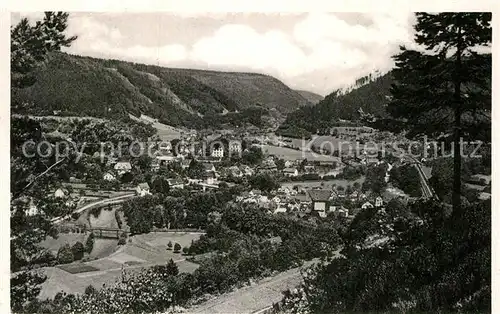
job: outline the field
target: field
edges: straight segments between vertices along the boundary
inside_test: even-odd
[[[49,279],[43,284],[39,298],[42,299],[55,296],[59,291],[82,294],[87,286],[92,285],[97,288],[114,283],[119,280],[123,269],[129,272],[138,271],[143,268],[157,264],[165,264],[171,259],[175,260],[180,272],[192,273],[198,268],[198,264],[187,261],[185,256],[166,249],[168,242],[177,243],[184,247],[190,245],[191,241],[199,238],[200,233],[153,233],[129,237],[131,241],[111,252],[104,252],[100,246],[107,248],[116,246],[116,240],[96,239],[93,255],[99,254],[102,258],[83,263],[77,263],[55,267],[47,267],[42,269]],[[83,273],[77,271],[89,270]]]
[[[93,271],[97,271],[98,269],[92,266],[84,264],[70,264],[66,265],[61,265],[57,266],[57,267],[70,273],[73,274],[88,272]]]
[[[319,187],[330,190],[334,184],[337,186],[343,186],[345,189],[348,185],[352,185],[356,182],[362,185],[365,180],[364,176],[356,180],[344,180],[344,179],[320,181],[303,181],[289,182],[285,182],[281,183],[281,187],[287,187],[291,190],[294,186],[298,186],[307,189],[311,189],[315,187]]]
[[[40,243],[41,246],[51,251],[52,253],[57,254],[60,247],[67,243],[71,246],[75,243],[79,241],[85,244],[86,234],[80,233],[59,233],[57,239],[48,236],[45,240]]]
[[[115,217],[115,207],[111,210],[107,210],[107,208],[103,207],[100,212],[99,216],[97,218],[93,215],[90,212],[89,217],[90,226],[93,227],[119,228]]]
[[[282,291],[295,288],[301,284],[302,278],[298,268],[296,268],[279,274],[273,277],[267,278],[261,281],[256,285],[248,286],[212,299],[189,310],[189,313],[252,313],[271,305],[276,302],[280,301],[282,297]]]
[[[174,139],[182,137],[181,136],[182,130],[174,127],[157,122],[152,123],[148,121],[138,118],[132,115],[129,115],[131,119],[141,122],[146,123],[148,123],[156,129],[159,136],[162,141],[170,141]]]
[[[295,150],[290,148],[268,145],[262,145],[262,151],[266,154],[274,155],[285,160],[294,161],[298,159],[306,159],[310,161],[333,161],[340,162],[340,158],[334,156],[322,155],[309,151],[305,151]]]

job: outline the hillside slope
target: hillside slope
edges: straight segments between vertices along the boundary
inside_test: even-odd
[[[365,113],[369,113],[382,117],[386,115],[385,107],[388,101],[387,97],[390,95],[390,89],[392,81],[392,75],[390,71],[389,73],[372,79],[365,84],[346,93],[342,94],[336,91],[328,95],[316,105],[311,107],[303,107],[288,115],[286,121],[281,125],[281,129],[302,129],[314,133],[319,129],[331,127],[333,124],[341,119],[352,120],[360,119],[358,111],[361,108]]]
[[[13,112],[36,114],[52,114],[55,110],[65,115],[83,115],[112,118],[120,116],[125,116],[129,113],[136,115],[143,113],[156,118],[163,123],[178,126],[186,126],[197,128],[215,126],[217,116],[229,112],[254,112],[256,107],[265,113],[272,109],[282,114],[286,114],[311,103],[302,96],[275,78],[266,75],[250,73],[224,72],[183,69],[177,69],[112,60],[108,60],[77,56],[60,53],[55,53],[50,55],[46,63],[39,67],[35,74],[37,81],[32,87],[12,91]],[[239,117],[236,113],[235,120]]]
[[[320,95],[309,91],[301,90],[294,90],[300,95],[311,103],[313,104],[317,104],[318,103],[324,99],[324,97]]]

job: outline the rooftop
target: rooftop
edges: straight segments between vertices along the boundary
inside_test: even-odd
[[[327,190],[309,190],[308,193],[309,195],[312,200],[317,202],[320,201],[328,201],[332,193],[331,191]]]

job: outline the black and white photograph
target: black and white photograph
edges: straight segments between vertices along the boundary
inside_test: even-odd
[[[9,134],[10,155],[10,207],[10,250],[10,284],[10,309],[12,313],[168,314],[173,313],[303,314],[324,313],[494,313],[492,288],[492,201],[492,70],[493,35],[492,10],[416,11],[401,6],[383,11],[254,11],[42,11],[10,11],[10,31],[10,116],[2,121]]]

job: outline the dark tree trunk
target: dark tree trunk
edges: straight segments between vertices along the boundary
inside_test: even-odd
[[[455,125],[453,145],[453,165],[454,163],[453,172],[453,186],[452,203],[454,212],[459,212],[461,204],[461,159],[460,150],[461,129],[460,131],[461,123],[461,113],[460,108],[455,108]]]
[[[460,38],[457,45],[456,60],[454,92],[454,102],[455,106],[454,111],[454,125],[453,148],[453,180],[452,203],[454,213],[459,213],[461,205],[461,149],[460,145],[461,139],[461,116],[462,112],[461,105],[461,64],[462,45],[461,46]],[[459,37],[461,33],[461,29],[459,29]]]

